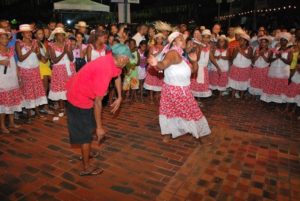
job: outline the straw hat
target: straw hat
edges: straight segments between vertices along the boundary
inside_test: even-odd
[[[292,37],[292,35],[288,32],[283,32],[281,33],[279,38],[282,39],[284,39],[288,41],[289,43],[291,41]]]
[[[165,22],[160,21],[156,21],[154,24],[155,29],[158,31],[169,31],[169,32],[173,31],[173,29],[171,25]]]
[[[205,30],[205,26],[200,26],[200,30],[202,31]]]
[[[180,32],[176,31],[174,32],[168,36],[168,42],[170,43],[174,41],[175,39],[181,35],[182,35]]]
[[[218,39],[219,41],[221,39],[228,40],[226,36],[223,34],[219,36]]]
[[[4,34],[8,35],[9,39],[11,36],[11,32],[8,32],[1,28],[0,29],[0,35]]]
[[[157,33],[159,34],[154,35],[154,39],[156,39],[160,37],[164,39],[167,37],[163,34],[161,33]]]
[[[27,24],[23,24],[19,26],[19,32],[28,32],[26,31],[32,32],[33,30],[31,26],[32,25]]]
[[[208,29],[206,29],[202,31],[202,35],[207,35],[211,36],[211,31]]]
[[[86,23],[85,21],[80,21],[76,24],[75,25],[75,29],[79,29],[81,27],[85,27],[85,28],[89,27]]]
[[[266,41],[271,42],[271,38],[268,36],[261,36],[263,37],[259,37],[258,39],[259,43],[261,40],[268,40]]]
[[[250,39],[250,36],[248,34],[244,33],[240,35],[240,37],[248,41],[249,43]]]
[[[237,34],[244,34],[245,32],[241,27],[237,27],[236,29],[235,27],[234,33]]]
[[[48,40],[53,40],[55,36],[55,35],[60,33],[65,35],[66,37],[67,34],[64,30],[63,28],[59,27],[58,27],[54,29],[51,34]]]

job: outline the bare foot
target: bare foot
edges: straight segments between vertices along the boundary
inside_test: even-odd
[[[9,134],[11,132],[5,127],[1,129],[1,132],[4,134]]]
[[[170,141],[170,137],[168,136],[164,136],[163,141],[165,143],[169,143]]]

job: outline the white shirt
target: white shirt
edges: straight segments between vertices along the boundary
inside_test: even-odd
[[[136,45],[139,46],[141,41],[144,40],[145,40],[145,36],[141,35],[138,31],[132,38],[133,39],[136,41]]]

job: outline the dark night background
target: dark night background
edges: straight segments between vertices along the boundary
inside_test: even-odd
[[[215,22],[218,10],[216,0],[140,0],[140,4],[131,4],[132,22],[136,23],[143,22],[151,22],[159,19],[174,23],[187,23],[193,20],[198,24],[208,26]],[[255,28],[260,25],[268,25],[270,29],[279,26],[288,28],[295,27],[299,28],[300,20],[299,12],[300,2],[299,0],[235,0],[232,4],[232,13],[236,13],[254,9],[256,4],[256,9],[274,8],[286,5],[296,6],[296,9],[289,9],[285,11],[259,14],[254,18],[253,14],[244,15],[243,21],[240,16],[238,16],[231,19],[231,25],[238,25],[242,24],[250,28]],[[49,21],[49,19],[54,18],[59,21],[61,20],[65,22],[65,18],[60,17],[58,14],[53,12],[53,3],[59,0],[1,0],[0,3],[1,10],[0,14],[0,18],[8,19],[10,20],[15,19],[19,22],[27,22],[36,21],[40,23]],[[102,19],[102,21],[109,23],[117,20],[117,4],[113,3],[110,3],[110,0],[95,0],[93,1],[109,5],[112,13],[109,18]],[[221,15],[227,15],[229,11],[229,4],[224,0],[221,6]],[[81,13],[73,13],[72,17],[75,21],[80,18],[86,18],[87,22],[89,19],[89,15]],[[228,20],[220,21],[224,26],[228,26]],[[100,21],[99,17],[93,19],[93,22]]]

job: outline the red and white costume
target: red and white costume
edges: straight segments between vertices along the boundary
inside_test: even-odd
[[[285,94],[283,96],[286,102],[291,103],[296,103],[299,108],[300,106],[300,75],[299,71],[296,70],[296,71],[292,77],[291,79],[291,83],[289,84]]]
[[[154,67],[150,66],[148,66],[148,67],[144,84],[144,88],[147,90],[156,91],[156,92],[161,91],[163,83],[163,79],[164,75],[162,71],[157,71]],[[162,56],[163,53],[161,51],[156,57],[159,61],[161,60]],[[153,47],[154,49],[153,54],[155,54],[159,52],[159,50],[154,47]]]
[[[11,48],[9,53],[7,54],[0,54],[0,61],[9,59],[10,63],[7,67],[6,74],[4,74],[5,67],[4,65],[0,65],[0,114],[12,114],[16,112],[22,111],[22,101],[23,99],[21,91],[19,87],[19,83],[18,81],[16,65],[14,57],[14,50],[15,49]]]
[[[192,92],[195,97],[209,97],[213,94],[212,93],[209,87],[209,81],[208,64],[209,62],[210,48],[208,47],[204,48],[202,48],[198,62],[198,67],[199,65],[198,71],[197,73],[192,75],[191,84],[191,88]]]
[[[268,76],[268,72],[270,63],[265,61],[262,56],[258,56],[260,57],[254,62],[252,71],[251,72],[250,84],[249,89],[249,93],[253,95],[261,95],[263,91],[263,88],[266,82]],[[254,54],[258,54],[259,52],[259,48],[257,48]],[[268,57],[269,52],[268,51],[263,55],[266,57]]]
[[[261,96],[261,100],[267,102],[284,103],[285,101],[284,94],[286,93],[288,85],[288,81],[290,74],[290,65],[286,64],[279,58],[278,58],[272,62],[269,69],[267,82],[263,90],[263,92]],[[282,57],[283,58],[287,59],[288,58],[289,50],[285,51],[282,51],[274,50],[273,58],[276,58],[276,53],[280,53]]]
[[[91,49],[92,47],[91,54],[91,61],[93,61],[98,58],[106,55],[107,53],[107,47],[105,44],[101,50],[96,50],[92,44],[90,44]]]
[[[248,89],[249,85],[250,78],[251,68],[252,61],[244,56],[239,52],[235,58],[234,57],[233,63],[230,69],[229,76],[229,80],[228,85],[233,89],[241,91],[245,91]],[[247,53],[250,51],[249,48],[244,52]]]
[[[52,65],[52,73],[51,84],[48,98],[54,101],[63,100],[67,100],[66,97],[66,84],[69,79],[75,74],[75,67],[73,61],[70,61],[67,54],[65,54],[63,58],[57,63]],[[63,53],[64,49],[62,48],[56,47],[54,43],[50,45],[52,47],[55,52],[56,57],[60,56]]]
[[[39,60],[35,52],[32,52],[25,60],[21,62],[19,61],[18,60],[17,65],[19,69],[19,74],[22,84],[21,83],[21,88],[22,94],[24,98],[23,105],[26,109],[32,109],[37,107],[38,106],[42,105],[47,104],[47,99],[42,81],[41,79],[39,66],[40,64]],[[19,41],[19,42],[21,49],[23,55],[30,51],[31,47],[26,46],[26,45],[23,41]]]
[[[211,63],[211,69],[209,73],[209,75],[210,89],[214,90],[225,91],[228,87],[228,78],[229,64],[229,60],[220,59],[216,60],[216,61],[221,71],[220,76],[215,65]],[[224,50],[216,49],[214,55],[215,56],[227,56],[227,50]]]
[[[208,123],[205,117],[202,113],[191,91],[190,86],[191,69],[187,62],[183,59],[180,64],[172,65],[165,69],[164,85],[162,86],[159,114],[159,121],[162,135],[171,134],[173,139],[188,133],[192,134],[196,138],[208,135],[211,133]]]

